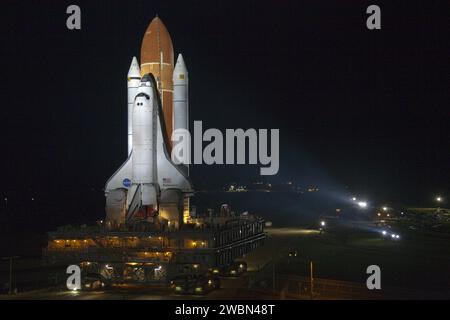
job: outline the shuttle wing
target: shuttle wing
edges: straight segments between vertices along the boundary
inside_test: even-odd
[[[111,177],[110,177],[105,186],[105,193],[108,194],[112,190],[122,188],[129,189],[132,183],[131,179],[132,175],[132,152],[127,159]]]

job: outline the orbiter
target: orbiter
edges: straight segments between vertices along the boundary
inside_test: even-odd
[[[177,64],[173,67],[173,47],[169,33],[160,19],[156,17],[152,21],[146,31],[141,46],[141,67],[134,56],[128,74],[128,158],[107,182],[105,186],[107,222],[111,227],[142,222],[159,222],[159,226],[166,224],[176,228],[183,224],[183,218],[189,211],[189,198],[193,192],[193,187],[189,179],[187,167],[173,162],[170,153],[172,148],[171,137],[173,129],[189,129],[188,120],[188,75],[182,55],[178,55]]]

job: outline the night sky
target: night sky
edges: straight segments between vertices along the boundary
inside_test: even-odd
[[[0,17],[2,36],[0,129],[2,181],[0,195],[51,195],[77,202],[77,197],[88,189],[94,191],[100,208],[104,203],[102,189],[106,181],[126,158],[126,75],[133,55],[139,56],[141,39],[149,23],[157,13],[168,28],[174,44],[175,55],[182,52],[190,74],[190,120],[202,120],[204,128],[279,128],[281,149],[279,175],[267,179],[275,181],[291,180],[303,185],[335,186],[355,190],[393,201],[425,204],[437,193],[445,195],[449,188],[449,119],[449,55],[448,10],[441,1],[366,1],[164,1],[2,1]],[[192,167],[192,178],[196,185],[219,185],[234,180],[258,180],[259,166],[205,166]],[[367,5],[377,3],[382,9],[382,30],[370,31],[365,26]],[[82,30],[70,32],[66,27],[66,7],[71,4],[80,5],[82,12]]]

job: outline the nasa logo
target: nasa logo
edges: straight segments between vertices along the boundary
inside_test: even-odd
[[[131,186],[131,180],[127,178],[126,177],[123,181],[123,185],[128,188]]]

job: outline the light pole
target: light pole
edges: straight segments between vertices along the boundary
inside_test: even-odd
[[[9,260],[10,262],[10,273],[9,290],[9,295],[13,294],[12,293],[12,279],[13,271],[12,273],[13,263],[13,259],[16,259],[20,257],[18,256],[11,256],[9,257],[4,257],[1,259],[5,260]]]
[[[275,296],[277,291],[276,290],[276,262],[282,258],[283,254],[284,253],[275,254],[277,253],[272,253],[272,291],[274,296]]]
[[[275,297],[276,291],[276,285],[275,280],[276,282],[275,276],[276,278],[275,267],[275,259],[273,259],[272,277],[272,286],[273,294]]]
[[[314,295],[314,285],[313,268],[313,261],[310,261],[310,287],[311,299],[313,299]]]
[[[440,196],[437,196],[435,199],[438,204],[437,213],[441,212],[440,211],[440,204],[443,200],[444,199]]]

